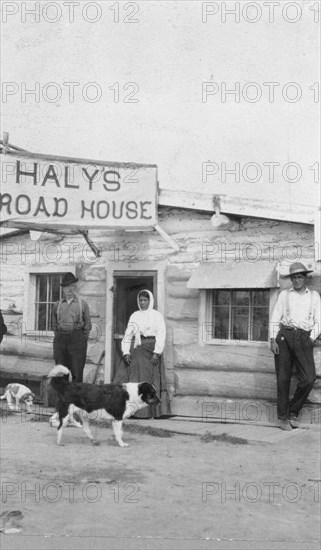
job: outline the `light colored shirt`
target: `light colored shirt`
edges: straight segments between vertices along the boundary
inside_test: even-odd
[[[306,288],[304,293],[300,293],[293,289],[281,291],[279,295],[270,320],[270,337],[275,338],[280,328],[280,324],[288,326],[302,329],[306,331],[311,331],[311,337],[314,341],[320,333],[321,328],[320,323],[320,319],[321,301],[318,292]]]
[[[133,337],[135,338],[134,345],[134,349],[141,344],[141,336],[155,336],[155,344],[154,353],[162,354],[165,345],[166,329],[165,323],[162,314],[155,309],[145,310],[146,311],[141,310],[134,312],[130,317],[121,346],[123,355],[129,354],[131,342]]]

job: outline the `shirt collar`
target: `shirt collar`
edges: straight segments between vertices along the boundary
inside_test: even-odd
[[[309,293],[310,291],[308,287],[305,288],[305,293]],[[294,292],[294,288],[290,288],[289,290],[290,292]]]
[[[71,304],[73,301],[77,301],[78,299],[76,296],[72,298],[70,302]],[[68,302],[65,296],[64,298],[63,296],[62,301]]]

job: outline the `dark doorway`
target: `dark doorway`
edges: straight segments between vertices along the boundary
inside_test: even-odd
[[[113,344],[111,378],[113,381],[117,366],[120,362],[122,357],[121,346],[121,341],[123,337],[131,314],[138,309],[137,300],[137,295],[141,290],[146,289],[152,292],[154,296],[154,307],[157,308],[157,298],[156,294],[157,282],[157,272],[145,271],[116,273],[115,272],[113,284],[114,297],[113,310]]]

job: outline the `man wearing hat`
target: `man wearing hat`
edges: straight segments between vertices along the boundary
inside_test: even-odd
[[[292,289],[280,291],[270,322],[271,350],[274,354],[277,383],[277,410],[281,430],[291,430],[299,425],[298,416],[313,386],[316,376],[313,352],[313,346],[320,333],[320,296],[318,292],[309,290],[306,285],[307,275],[312,272],[299,262],[290,264],[289,273],[282,278],[291,278]],[[294,361],[297,369],[298,384],[291,402],[289,398],[290,386],[292,374],[292,368]]]
[[[86,358],[88,337],[92,327],[88,304],[83,300],[79,299],[76,293],[78,280],[70,271],[64,275],[61,284],[63,294],[63,298],[54,304],[53,313],[53,322],[54,338],[53,347],[55,363],[66,366],[71,372],[73,381],[82,382]]]

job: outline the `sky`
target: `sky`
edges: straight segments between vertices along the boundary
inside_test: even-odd
[[[161,188],[237,196],[257,199],[316,205],[319,195],[319,75],[319,3],[306,1],[292,2],[217,2],[187,1],[79,2],[2,2],[2,130],[10,133],[10,143],[33,152],[98,160],[157,164]]]

